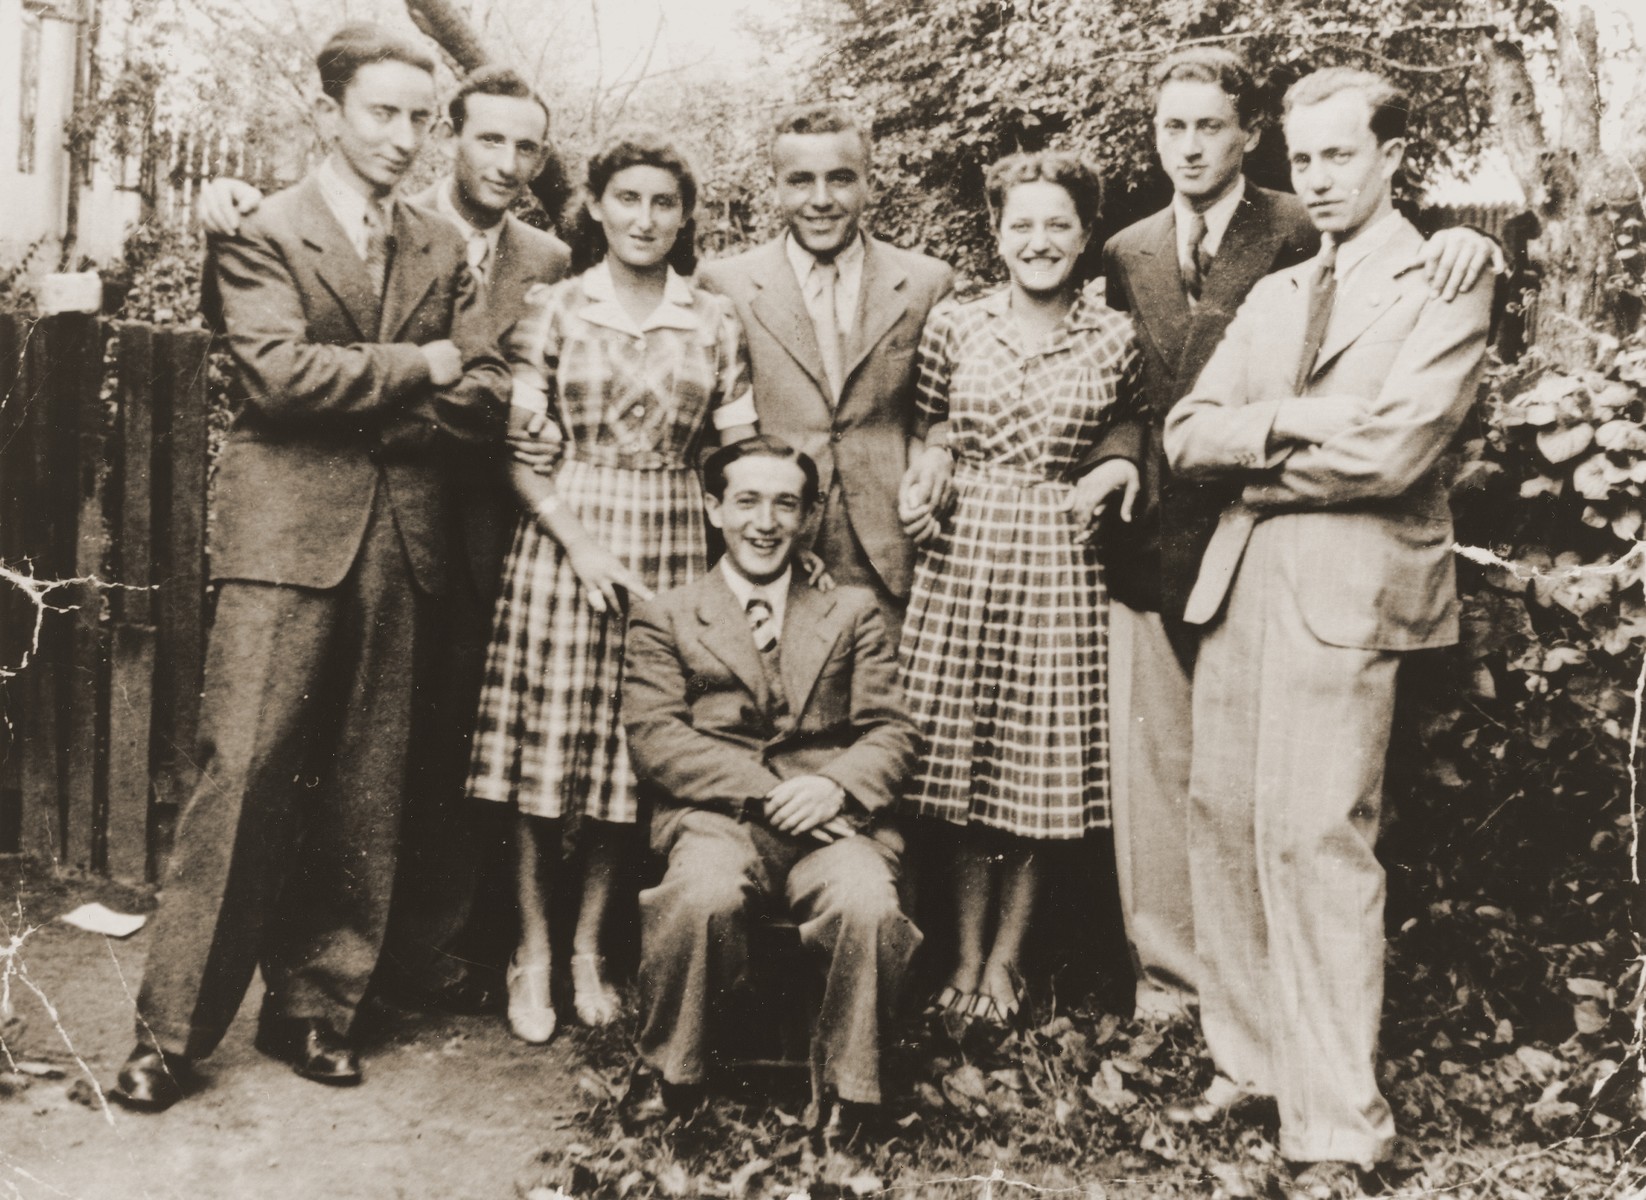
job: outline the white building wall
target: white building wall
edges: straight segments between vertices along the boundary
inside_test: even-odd
[[[31,260],[29,274],[55,269],[65,227],[69,164],[63,132],[72,108],[76,26],[48,15],[42,18],[35,134],[35,159],[32,174],[19,171],[24,41],[24,0],[0,0],[0,269],[10,268],[40,243]],[[117,190],[104,171],[94,171],[94,186],[81,194],[80,253],[101,263],[119,256],[127,226],[136,219],[139,207],[137,195]]]

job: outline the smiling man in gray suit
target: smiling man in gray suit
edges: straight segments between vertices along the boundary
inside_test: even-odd
[[[912,574],[913,549],[897,515],[898,490],[911,457],[916,347],[927,313],[952,287],[952,271],[936,259],[892,246],[863,232],[862,217],[869,200],[870,134],[857,118],[834,105],[812,105],[787,112],[773,128],[770,150],[777,199],[788,223],[783,236],[739,255],[700,267],[699,282],[733,300],[748,341],[753,389],[762,431],[779,436],[808,454],[820,467],[823,496],[814,547],[837,582],[869,587],[880,603],[895,646]]]
[[[1254,288],[1190,393],[1167,418],[1164,437],[1172,468],[1189,478],[1219,478],[1241,490],[1219,519],[1185,608],[1185,621],[1205,628],[1194,677],[1194,741],[1189,834],[1203,1029],[1216,1066],[1238,1089],[1275,1096],[1280,1108],[1280,1152],[1301,1166],[1295,1195],[1325,1194],[1387,1156],[1395,1127],[1374,1070],[1383,990],[1385,878],[1375,852],[1397,671],[1408,652],[1455,643],[1459,629],[1445,453],[1479,390],[1492,301],[1490,288],[1475,289],[1446,304],[1433,296],[1423,273],[1423,237],[1393,208],[1391,183],[1404,155],[1409,102],[1390,82],[1367,72],[1334,67],[1304,78],[1287,95],[1285,128],[1294,184],[1323,242],[1316,258],[1268,277]]]

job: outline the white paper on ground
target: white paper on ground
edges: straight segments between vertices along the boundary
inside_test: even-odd
[[[147,917],[143,915],[119,913],[99,903],[88,903],[60,917],[63,922],[84,930],[117,938],[125,938],[134,933],[146,923]]]

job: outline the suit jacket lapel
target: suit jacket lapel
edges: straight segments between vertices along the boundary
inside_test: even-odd
[[[719,567],[714,567],[703,579],[698,601],[697,613],[702,643],[734,673],[763,705],[769,701],[769,695],[764,668],[754,641],[747,616],[726,583]]]
[[[1177,257],[1175,222],[1172,209],[1168,207],[1157,215],[1147,237],[1141,241],[1136,270],[1129,273],[1138,324],[1166,363],[1176,363],[1181,355],[1192,313],[1183,285]]]
[[[384,342],[397,342],[408,320],[434,285],[436,274],[431,255],[432,243],[424,223],[411,214],[404,203],[395,203],[393,220],[394,238],[381,322],[376,340]]]
[[[842,387],[843,396],[853,374],[907,309],[908,303],[903,291],[908,277],[892,261],[885,247],[872,238],[866,238],[865,253],[858,309],[849,340]]]
[[[510,294],[510,289],[524,290],[517,281],[523,270],[518,237],[514,228],[517,218],[506,214],[503,220],[487,285],[489,299],[496,296]]]
[[[765,250],[766,258],[750,276],[760,291],[751,304],[751,312],[777,341],[816,382],[823,395],[831,394],[813,324],[786,253],[784,240],[781,236],[768,244]]]
[[[1347,286],[1340,286],[1333,304],[1331,319],[1311,376],[1318,374],[1361,335],[1387,309],[1400,292],[1394,280],[1417,264],[1422,245],[1422,236],[1402,218],[1402,228],[1390,234],[1388,241],[1359,265]]]
[[[790,585],[780,643],[783,680],[791,711],[797,719],[804,710],[819,675],[840,635],[840,630],[834,616],[837,600],[831,595],[820,592],[797,576]]]
[[[381,308],[380,300],[374,293],[364,262],[354,249],[321,191],[318,181],[311,175],[300,184],[302,209],[300,235],[315,255],[313,270],[322,285],[333,294],[362,341],[375,340]]]

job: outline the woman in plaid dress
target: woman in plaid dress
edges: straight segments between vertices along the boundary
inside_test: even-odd
[[[1101,433],[1134,392],[1137,353],[1131,321],[1081,290],[1079,270],[1101,201],[1098,177],[1070,154],[1048,152],[1008,157],[992,167],[986,188],[1010,287],[968,304],[947,304],[930,314],[919,351],[919,403],[927,446],[904,480],[901,516],[920,549],[901,645],[904,689],[928,745],[906,801],[915,814],[958,824],[951,877],[958,922],[958,960],[935,1004],[940,1009],[1006,1023],[1021,1007],[1020,956],[1042,877],[1042,841],[1075,838],[1109,822],[1106,687],[1107,599],[1089,537],[1096,516],[1111,502],[1129,507],[1138,483],[1135,465],[1116,458],[1084,471]]]
[[[712,427],[725,442],[750,435],[755,423],[742,334],[728,301],[697,289],[673,267],[691,270],[694,176],[679,153],[662,140],[645,135],[616,140],[591,158],[579,225],[601,257],[589,271],[540,292],[509,338],[515,380],[514,425],[563,438],[563,457],[547,479],[521,464],[510,469],[523,509],[494,617],[469,781],[473,796],[516,805],[521,940],[508,973],[510,1026],[527,1042],[548,1041],[556,1024],[550,998],[551,946],[539,871],[554,845],[540,822],[546,819],[581,816],[582,892],[570,963],[576,1013],[589,1026],[609,1023],[619,1010],[601,958],[601,932],[624,843],[619,830],[637,820],[636,788],[617,708],[628,599],[684,584],[706,569],[706,535],[695,453]]]

